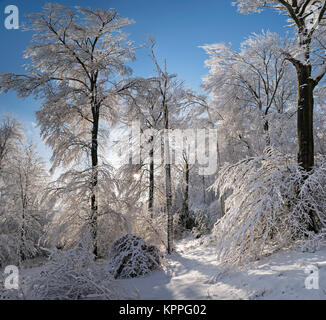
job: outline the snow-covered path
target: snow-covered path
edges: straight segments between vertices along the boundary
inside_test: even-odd
[[[169,257],[163,270],[158,270],[147,276],[134,279],[122,280],[121,283],[126,286],[131,285],[138,289],[141,299],[166,300],[170,299],[187,300],[192,299],[196,300],[205,299],[320,299],[326,299],[326,248],[314,253],[305,253],[294,251],[280,252],[270,257],[265,258],[241,270],[228,269],[217,264],[215,251],[213,247],[199,246],[199,240],[182,242],[177,243],[176,252]],[[310,264],[317,268],[319,289],[306,289],[305,282],[308,275],[305,271]]]

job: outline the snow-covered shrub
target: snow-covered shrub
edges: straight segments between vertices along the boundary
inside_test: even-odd
[[[194,212],[194,221],[195,225],[192,230],[192,232],[195,238],[198,238],[206,234],[210,231],[210,227],[209,229],[210,222],[208,217],[202,210],[196,209]]]
[[[159,250],[156,246],[147,244],[142,238],[131,234],[126,234],[115,241],[112,246],[110,254],[111,260],[108,268],[115,278],[131,278],[147,274],[154,270],[159,268],[161,264],[160,254]]]
[[[311,231],[312,223],[321,230],[325,225],[326,199],[326,161],[322,161],[319,166],[308,173],[302,170],[296,163],[296,159],[277,152],[269,148],[261,156],[245,159],[233,165],[227,165],[223,167],[214,186],[215,190],[219,190],[223,194],[232,191],[226,200],[226,214],[216,226],[215,231],[220,259],[227,263],[239,264],[259,257],[266,252],[272,252],[280,248],[294,244],[299,238],[307,244],[315,244],[320,236]]]
[[[33,299],[50,300],[66,300],[89,299],[121,299],[126,298],[126,295],[111,274],[95,263],[93,254],[91,252],[89,244],[89,240],[82,239],[76,248],[69,250],[51,250],[49,260],[44,266],[39,278],[32,283],[32,295]]]

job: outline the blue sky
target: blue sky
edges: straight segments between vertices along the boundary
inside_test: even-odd
[[[254,32],[259,33],[262,29],[281,33],[285,32],[285,18],[270,10],[261,14],[251,15],[241,15],[231,4],[233,0],[95,0],[59,0],[58,2],[65,5],[75,5],[105,8],[114,8],[123,16],[135,20],[136,23],[125,30],[130,35],[130,39],[140,44],[146,40],[148,34],[153,35],[157,42],[156,53],[160,59],[166,59],[168,70],[173,73],[177,73],[189,86],[196,90],[200,89],[201,79],[208,71],[204,64],[207,56],[199,46],[206,44],[220,42],[232,43],[234,48],[238,48],[240,43],[249,35]],[[28,1],[24,0],[0,0],[0,36],[2,47],[0,51],[0,72],[12,72],[19,73],[23,72],[22,66],[25,62],[23,58],[23,51],[29,44],[32,34],[21,30],[8,30],[3,26],[6,16],[4,12],[6,5],[16,5],[19,10],[20,23],[25,20],[24,15],[33,12],[39,12],[47,1],[37,0]],[[49,152],[42,144],[37,136],[38,130],[35,126],[35,119],[34,112],[39,108],[39,102],[32,98],[22,99],[17,98],[15,93],[0,94],[0,114],[11,112],[24,122],[28,138],[33,138],[38,144],[39,153],[48,159]],[[137,61],[131,65],[136,76],[149,76],[153,71],[153,67],[146,50],[141,49],[137,55]]]

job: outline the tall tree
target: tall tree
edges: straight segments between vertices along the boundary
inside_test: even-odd
[[[170,148],[170,140],[169,133],[173,126],[173,119],[180,114],[181,110],[185,107],[186,103],[187,92],[184,88],[182,82],[176,79],[176,75],[167,73],[166,60],[163,69],[162,69],[159,64],[154,53],[155,40],[151,39],[152,44],[150,48],[152,59],[156,67],[156,74],[155,81],[156,81],[160,96],[161,111],[163,115],[163,123],[164,133],[162,138],[163,154],[165,177],[165,194],[167,218],[167,251],[169,255],[173,250],[173,223],[172,200],[172,187],[171,164],[172,156]]]
[[[85,183],[89,192],[90,211],[88,220],[93,240],[93,250],[96,257],[98,253],[97,238],[99,201],[97,194],[100,165],[99,159],[100,137],[105,139],[107,130],[117,111],[117,92],[123,89],[118,84],[119,77],[130,74],[131,70],[125,65],[126,61],[134,59],[134,50],[132,42],[128,41],[121,29],[133,23],[125,18],[121,18],[115,10],[87,9],[79,7],[71,8],[57,4],[47,4],[42,13],[31,14],[25,28],[34,32],[33,40],[34,44],[28,47],[25,54],[25,58],[30,59],[26,75],[9,74],[0,74],[0,85],[1,91],[16,90],[20,96],[25,97],[33,93],[44,98],[41,110],[37,112],[37,118],[41,128],[41,133],[46,142],[53,150],[53,169],[61,165],[67,166],[74,163],[79,165],[83,162],[89,164],[89,178]]]
[[[128,124],[133,121],[139,121],[140,129],[145,141],[140,141],[140,148],[142,148],[141,157],[141,161],[143,165],[148,165],[148,208],[149,216],[153,218],[154,205],[155,177],[155,166],[159,165],[155,163],[154,152],[156,147],[154,139],[156,139],[158,130],[162,129],[163,112],[162,111],[160,101],[160,92],[158,82],[153,78],[138,78],[133,80],[134,84],[133,87],[123,92],[123,95],[126,101],[126,109],[124,113],[124,117]],[[137,170],[140,170],[139,165]]]
[[[271,7],[288,16],[290,22],[290,26],[295,28],[297,40],[297,44],[290,50],[284,50],[283,52],[286,57],[294,66],[297,72],[298,92],[297,127],[298,145],[298,162],[306,171],[310,171],[314,165],[313,115],[314,101],[314,90],[326,72],[325,40],[323,35],[325,31],[324,21],[325,21],[326,1],[306,0],[269,0],[265,1],[257,0],[236,0],[235,4],[237,5],[240,12],[244,13],[255,12],[259,12],[266,7]]]
[[[296,97],[295,90],[295,74],[291,65],[286,60],[280,49],[286,44],[287,40],[274,33],[268,32],[260,34],[254,34],[241,44],[240,52],[233,50],[231,46],[223,44],[215,44],[202,46],[209,55],[206,64],[210,69],[209,75],[205,77],[203,87],[210,93],[212,98],[209,105],[210,109],[216,110],[222,115],[223,119],[217,118],[228,131],[228,144],[242,146],[250,157],[261,153],[265,147],[276,144],[279,139],[279,131],[276,136],[270,127],[274,125],[273,120],[276,116],[284,113],[291,108]]]

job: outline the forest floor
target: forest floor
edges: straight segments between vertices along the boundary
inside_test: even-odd
[[[163,268],[143,277],[131,279],[121,280],[122,285],[130,289],[130,285],[137,289],[141,299],[165,300],[172,299],[180,300],[225,299],[231,300],[248,299],[326,299],[326,247],[312,253],[292,250],[279,252],[240,269],[224,267],[218,264],[214,247],[200,246],[200,240],[191,240],[187,239],[178,242],[174,253],[166,259]],[[315,288],[307,289],[305,283],[314,283],[306,280],[311,269],[311,265],[315,270],[309,277],[316,276],[314,284]],[[320,289],[315,289],[317,284]]]
[[[137,299],[150,300],[212,300],[268,299],[279,300],[291,299],[296,300],[317,299],[326,300],[326,245],[314,253],[304,252],[297,250],[287,250],[281,251],[241,268],[227,267],[218,263],[216,256],[216,250],[214,246],[204,246],[201,239],[194,240],[189,238],[176,242],[176,251],[164,260],[162,269],[157,270],[146,276],[131,279],[117,280],[129,293],[138,290]],[[35,280],[42,270],[42,265],[45,261],[41,259],[24,268],[22,275]],[[305,288],[307,283],[314,284],[315,288],[309,289]],[[102,261],[103,272],[106,271],[107,261]],[[317,276],[314,283],[306,279]],[[314,273],[308,274],[314,268]]]

